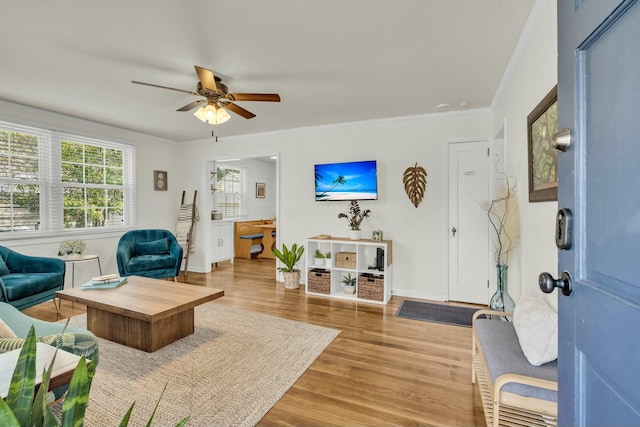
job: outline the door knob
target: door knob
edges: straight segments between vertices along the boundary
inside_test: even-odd
[[[561,151],[566,152],[571,145],[572,141],[572,137],[570,129],[565,128],[554,134],[552,140],[552,144],[555,149]]]
[[[453,238],[454,236],[455,238],[455,235],[457,231],[456,227],[454,226],[451,230]]]
[[[545,272],[540,274],[538,281],[539,286],[543,293],[549,293],[553,292],[554,288],[556,287],[562,290],[563,295],[568,296],[572,293],[572,279],[570,275],[566,270],[561,275],[559,279],[554,279],[551,274]]]

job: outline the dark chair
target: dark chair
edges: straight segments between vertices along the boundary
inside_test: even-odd
[[[65,265],[63,260],[56,258],[29,256],[21,254],[0,245],[0,301],[6,302],[20,310],[30,307],[49,300],[53,300],[57,291],[64,289]]]
[[[143,229],[127,231],[119,240],[116,257],[118,269],[120,276],[130,276],[134,275],[155,278],[175,278],[179,275],[183,256],[183,249],[178,243],[175,237],[170,231],[161,229]]]

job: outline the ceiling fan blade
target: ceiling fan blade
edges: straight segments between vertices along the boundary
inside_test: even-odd
[[[229,102],[223,104],[224,108],[226,108],[235,113],[247,119],[250,119],[256,116],[252,113],[236,104]]]
[[[137,81],[132,81],[132,83],[137,84],[149,86],[158,88],[176,91],[193,95],[200,96],[202,96],[196,92],[179,89],[164,86],[148,83]]]
[[[196,107],[202,104],[207,102],[207,100],[203,99],[199,100],[197,100],[190,103],[176,110],[177,111],[187,111],[191,110]]]
[[[208,69],[198,66],[194,66],[197,73],[200,81],[203,87],[212,91],[217,92],[217,87],[214,75],[212,71]]]
[[[279,94],[269,94],[247,93],[233,93],[228,96],[231,100],[236,101],[255,101],[276,102],[280,102],[281,100]]]

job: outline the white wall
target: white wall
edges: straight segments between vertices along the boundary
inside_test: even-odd
[[[332,126],[299,129],[223,139],[216,143],[209,140],[188,144],[181,150],[181,163],[202,166],[186,168],[184,178],[192,186],[202,181],[205,167],[202,159],[255,157],[270,153],[279,153],[280,182],[280,210],[277,214],[279,244],[304,243],[306,238],[322,233],[337,236],[348,236],[348,229],[346,221],[337,218],[338,213],[346,211],[349,202],[314,202],[314,164],[376,159],[378,167],[379,201],[361,202],[361,207],[372,209],[372,215],[362,223],[363,236],[370,236],[371,229],[383,229],[385,239],[393,240],[394,277],[393,288],[395,293],[410,296],[443,300],[447,294],[447,255],[446,250],[447,212],[447,141],[486,138],[490,135],[491,116],[488,110],[363,122]],[[413,206],[404,192],[402,177],[404,170],[416,162],[427,169],[428,177],[426,196],[418,208]],[[201,253],[192,257],[189,264],[195,267],[204,257]]]
[[[528,203],[528,184],[527,116],[557,83],[557,24],[555,0],[544,0],[537,2],[534,12],[539,14],[535,27],[531,29],[528,40],[524,46],[510,76],[495,103],[493,118],[494,134],[506,123],[505,137],[506,151],[506,172],[517,178],[517,193],[519,202],[521,226],[519,246],[511,259],[509,271],[509,291],[516,301],[523,291],[527,290],[537,292],[537,279],[539,274],[544,271],[550,272],[555,276],[557,272],[557,250],[554,243],[555,215],[557,208],[557,202],[548,202]],[[557,292],[547,298],[555,305]]]

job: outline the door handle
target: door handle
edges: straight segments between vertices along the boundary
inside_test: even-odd
[[[454,236],[455,238],[455,235],[457,231],[456,227],[454,226],[451,230],[453,238]]]
[[[566,152],[570,148],[572,141],[572,137],[570,129],[565,128],[554,134],[552,140],[552,144],[555,149],[559,151]]]
[[[549,293],[553,292],[554,288],[558,288],[562,290],[563,295],[568,296],[572,293],[572,280],[571,276],[567,271],[563,271],[559,279],[554,279],[551,274],[545,272],[540,274],[538,281],[539,286],[543,293]]]

